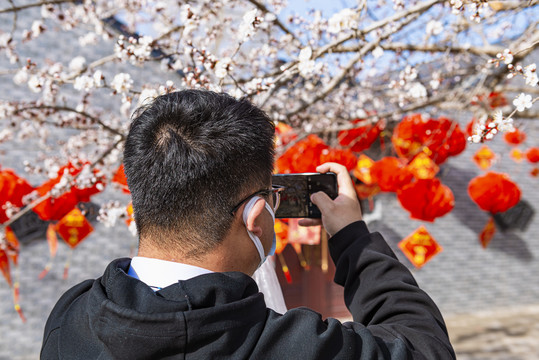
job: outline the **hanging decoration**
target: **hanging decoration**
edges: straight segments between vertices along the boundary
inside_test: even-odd
[[[98,193],[104,189],[104,177],[99,170],[95,169],[91,170],[89,163],[79,164],[74,164],[70,162],[59,170],[56,177],[44,183],[35,190],[41,197],[50,194],[50,196],[34,207],[33,211],[37,213],[42,220],[59,220],[75,207],[80,202],[86,202],[90,201],[90,196]],[[77,179],[82,172],[85,175]]]
[[[526,139],[526,134],[522,131],[517,128],[514,129],[514,130],[510,132],[506,132],[504,135],[504,139],[506,143],[512,146],[516,146],[522,144]]]
[[[400,242],[398,245],[405,255],[416,268],[420,268],[432,259],[436,255],[444,250],[431,235],[423,225],[422,225],[411,234]]]
[[[0,223],[4,223],[10,219],[9,212],[11,207],[19,208],[23,206],[23,197],[34,190],[32,186],[25,180],[17,175],[13,170],[7,169],[0,170]]]
[[[39,279],[43,279],[49,272],[52,268],[53,262],[57,252],[58,242],[56,231],[56,225],[50,222],[47,228],[46,235],[49,251],[49,260],[44,269],[39,275]]]
[[[354,152],[358,153],[370,148],[373,143],[379,138],[381,133],[385,127],[385,120],[380,120],[374,124],[370,123],[366,125],[363,125],[353,129],[340,131],[338,134],[338,140],[340,145],[349,149]],[[363,119],[356,119],[351,121],[351,124],[358,124],[367,122]]]
[[[0,241],[0,270],[9,286],[12,290],[13,298],[14,308],[23,322],[27,322],[20,304],[20,270],[18,262],[19,249],[19,242],[15,234],[10,227],[5,227],[5,232],[1,235],[4,241]],[[10,260],[15,270],[15,275],[14,280],[11,274]]]
[[[391,192],[395,192],[411,181],[413,177],[413,175],[405,165],[403,161],[394,157],[385,157],[374,163],[370,169],[370,173],[373,183],[377,184],[381,191]]]
[[[444,117],[437,119],[426,119],[420,114],[414,114],[409,116],[405,116],[401,122],[397,125],[393,133],[392,140],[393,145],[398,156],[407,159],[411,159],[419,153],[423,151],[438,164],[443,163],[450,156],[455,156],[461,153],[466,147],[466,137],[456,122]]]
[[[471,199],[483,210],[494,214],[506,211],[515,205],[520,201],[521,192],[519,187],[512,181],[508,175],[501,173],[489,172],[487,174],[473,178],[468,185],[468,192]]]
[[[68,255],[68,259],[66,262],[64,269],[64,278],[67,278],[68,270],[70,266],[73,250],[76,247],[94,230],[90,223],[78,208],[75,208],[68,213],[57,223],[56,228],[57,233],[58,233],[71,249]]]
[[[335,162],[340,164],[346,167],[348,171],[350,171],[355,168],[357,163],[357,159],[355,155],[348,149],[341,149],[330,148],[322,150],[318,164],[322,164],[328,162]]]
[[[496,155],[488,146],[484,145],[473,155],[473,160],[478,167],[483,170],[485,170],[489,168],[496,160]]]
[[[276,142],[276,146],[285,146],[296,139],[297,139],[297,135],[291,126],[282,122],[278,122],[275,127]]]
[[[120,188],[123,193],[130,194],[127,183],[127,179],[125,173],[124,166],[122,163],[114,175],[112,179],[112,182],[117,184],[121,187]]]
[[[439,166],[427,155],[423,151],[413,158],[413,160],[408,164],[408,168],[416,179],[430,179],[434,178],[439,171]]]
[[[511,158],[514,162],[519,163],[524,159],[525,155],[520,149],[516,148],[515,148],[510,151],[510,156]]]
[[[405,186],[397,191],[397,197],[402,207],[408,211],[412,219],[427,221],[433,222],[437,217],[442,217],[453,209],[454,205],[454,197],[450,188],[442,184],[438,178],[432,179],[420,179]]]
[[[314,134],[312,134],[296,143],[277,159],[276,166],[278,173],[291,173],[312,172],[316,172],[316,168],[319,164],[320,157],[323,150],[329,149],[329,146],[324,143],[324,141]]]
[[[372,177],[370,173],[370,170],[375,163],[372,159],[362,153],[359,157],[355,167],[352,172],[352,175],[363,183],[370,186],[373,182]]]
[[[489,244],[494,236],[496,231],[495,222],[493,217],[490,217],[482,231],[479,236],[479,240],[481,245],[485,250]]]
[[[284,249],[288,243],[288,233],[289,231],[288,226],[286,222],[280,219],[276,219],[274,229],[276,237],[276,244],[277,242],[275,253],[282,253]]]
[[[539,148],[537,147],[531,147],[526,153],[526,157],[529,162],[535,164],[539,162]]]

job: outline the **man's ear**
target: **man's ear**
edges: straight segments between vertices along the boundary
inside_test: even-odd
[[[258,225],[259,221],[257,221],[258,217],[261,215],[265,208],[265,200],[261,198],[256,201],[249,214],[247,215],[246,228],[250,231],[255,235],[259,237],[262,235],[262,228]]]

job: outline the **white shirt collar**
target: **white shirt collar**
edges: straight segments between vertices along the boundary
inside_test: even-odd
[[[187,280],[200,275],[212,273],[212,271],[196,266],[169,261],[153,258],[134,256],[131,261],[130,267],[128,271],[128,275],[140,280],[149,286],[155,291],[159,290],[175,283],[181,280]]]

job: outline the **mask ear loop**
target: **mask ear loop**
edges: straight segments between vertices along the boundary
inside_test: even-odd
[[[244,208],[243,214],[243,218],[244,224],[247,224],[247,219],[253,208],[256,202],[260,199],[264,200],[266,210],[268,210],[272,217],[273,221],[275,221],[275,215],[269,204],[262,198],[258,196],[255,196],[248,202]],[[248,234],[255,246],[259,254],[261,260],[259,266],[266,260],[266,255],[262,244],[258,236],[253,233],[247,229]]]

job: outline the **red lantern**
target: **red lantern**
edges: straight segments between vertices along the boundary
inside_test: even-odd
[[[471,198],[480,208],[493,214],[506,211],[515,205],[520,201],[521,191],[517,185],[510,179],[508,175],[500,173],[490,172],[482,176],[479,176],[471,180],[468,186],[468,193]]]
[[[9,169],[0,170],[0,223],[4,223],[9,219],[6,213],[6,203],[10,203],[16,207],[23,207],[23,197],[33,191],[32,186],[25,180],[16,175],[16,173]]]
[[[395,129],[392,137],[392,141],[398,156],[409,159],[423,151],[438,164],[443,163],[448,157],[457,155],[465,149],[466,143],[466,139],[458,124],[447,118],[442,117],[438,119],[425,119],[419,114],[404,117]]]
[[[85,202],[90,201],[91,196],[101,191],[104,186],[103,179],[98,170],[94,169],[92,173],[98,180],[90,186],[86,187],[77,184],[73,185],[64,193],[56,197],[52,196],[35,206],[33,210],[44,220],[59,220],[76,206],[80,202]],[[49,193],[64,177],[68,177],[68,181],[77,176],[84,170],[84,166],[90,166],[86,163],[78,166],[68,163],[58,171],[57,177],[46,182],[36,189],[39,195],[43,196]]]
[[[374,163],[370,170],[373,183],[378,185],[381,191],[391,192],[395,192],[412,180],[413,175],[404,165],[400,160],[394,157],[385,157]]]
[[[279,173],[291,173],[312,172],[316,172],[316,168],[320,163],[320,158],[323,150],[330,149],[318,136],[312,134],[299,141],[295,145],[291,147],[282,155],[277,159],[276,166]]]
[[[122,192],[127,193],[125,194],[130,194],[130,192],[128,188],[127,181],[123,164],[121,164],[112,179],[112,182],[119,184],[121,188]]]
[[[526,157],[530,163],[538,163],[539,161],[539,148],[535,147],[531,147],[526,153]]]
[[[292,128],[291,126],[282,122],[278,122],[275,127],[275,132],[277,140],[277,142],[276,140],[278,146],[284,146],[286,145],[297,138],[297,136],[295,132]]]
[[[518,129],[516,128],[515,127],[514,131],[508,132],[506,132],[504,136],[504,140],[510,145],[515,146],[513,145],[518,145],[522,143],[526,140],[526,134]]]
[[[338,141],[341,146],[348,147],[354,152],[360,152],[371,147],[372,143],[378,138],[385,125],[383,121],[379,121],[375,124],[371,124],[360,126],[356,128],[348,130],[340,131],[338,135]],[[356,119],[351,122],[351,124],[357,124],[366,121],[362,119]]]
[[[353,154],[351,150],[347,149],[346,150],[340,149],[331,149],[326,149],[322,150],[320,157],[319,164],[329,162],[333,162],[338,163],[346,167],[349,172],[356,167],[357,163],[357,157]]]
[[[410,212],[411,218],[426,221],[432,222],[435,218],[443,216],[452,210],[454,206],[454,197],[450,188],[442,184],[438,178],[432,179],[421,179],[409,184],[405,186],[397,192],[397,197],[403,208]]]

